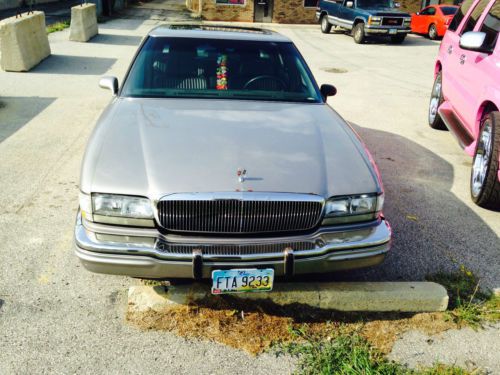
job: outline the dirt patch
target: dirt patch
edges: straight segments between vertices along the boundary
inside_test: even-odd
[[[330,73],[347,73],[348,71],[347,69],[341,68],[325,68],[324,71]]]
[[[298,330],[318,339],[332,338],[342,334],[357,332],[383,353],[389,353],[397,337],[407,331],[417,329],[429,334],[434,334],[457,327],[455,323],[445,321],[442,313],[399,314],[365,314],[355,313],[349,314],[333,311],[327,311],[296,304],[284,307],[265,302],[254,303],[224,296],[215,296],[184,306],[178,306],[162,312],[151,311],[138,313],[134,312],[127,312],[127,321],[140,328],[171,331],[183,337],[212,340],[235,348],[242,349],[254,355],[262,352],[275,344],[288,343],[298,339],[294,331]]]

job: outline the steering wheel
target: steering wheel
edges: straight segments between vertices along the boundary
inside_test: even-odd
[[[243,88],[246,89],[251,85],[260,80],[271,80],[279,84],[280,88],[281,91],[285,89],[286,85],[284,81],[282,79],[275,76],[267,75],[260,75],[253,78],[246,82]]]

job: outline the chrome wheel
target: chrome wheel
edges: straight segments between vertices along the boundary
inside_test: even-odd
[[[429,38],[433,40],[437,38],[437,30],[435,25],[431,25],[429,29],[429,34],[428,32]]]
[[[485,122],[479,138],[476,152],[473,163],[472,170],[471,192],[474,197],[478,197],[482,190],[487,176],[490,159],[492,152],[492,128],[490,122]]]
[[[438,109],[440,104],[441,98],[441,81],[440,77],[436,79],[436,81],[433,90],[431,94],[431,98],[429,106],[429,122],[430,124],[434,123],[435,120],[438,113]]]

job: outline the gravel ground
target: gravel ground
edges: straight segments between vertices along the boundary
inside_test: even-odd
[[[489,374],[500,374],[500,354],[498,350],[500,346],[500,324],[495,324],[476,331],[469,328],[458,330],[453,330],[447,331],[440,335],[430,337],[418,331],[411,331],[404,334],[395,344],[392,352],[389,358],[407,365],[412,368],[416,368],[424,366],[429,367],[434,365],[437,361],[456,365],[471,371],[479,367],[485,372]]]
[[[130,373],[149,372],[186,373],[289,373],[294,365],[290,358],[265,355],[254,358],[238,351],[210,343],[187,341],[167,333],[137,331],[123,323],[128,286],[139,282],[128,278],[92,274],[82,269],[72,251],[72,232],[77,203],[79,167],[86,142],[97,118],[109,100],[109,92],[97,88],[98,77],[107,74],[122,77],[141,39],[149,29],[166,19],[187,19],[187,15],[161,9],[156,1],[151,9],[129,14],[129,18],[110,21],[100,25],[100,34],[89,43],[68,42],[68,30],[49,35],[53,55],[28,73],[0,73],[0,303],[0,374],[23,373]],[[279,25],[278,29],[294,40],[310,64],[319,83],[334,83],[340,93],[328,102],[361,134],[379,164],[386,188],[386,214],[394,228],[394,247],[386,262],[378,268],[344,274],[337,278],[359,280],[419,280],[440,269],[451,270],[462,264],[476,272],[487,287],[499,286],[500,214],[474,206],[467,195],[470,161],[449,133],[433,131],[426,126],[426,111],[438,43],[412,36],[401,46],[381,44],[357,45],[346,35],[322,35],[317,26],[297,26]]]

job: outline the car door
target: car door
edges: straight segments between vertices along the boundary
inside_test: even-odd
[[[464,22],[457,37],[458,39],[451,54],[450,65],[454,73],[451,105],[463,124],[467,125],[470,132],[473,133],[472,127],[475,122],[476,111],[478,106],[477,101],[481,88],[484,84],[485,80],[483,67],[488,56],[488,54],[480,52],[466,50],[461,48],[459,42],[461,36],[467,32],[476,30],[482,25],[482,21],[486,13],[485,11],[491,4],[493,0],[480,0],[469,13]]]
[[[356,0],[344,0],[343,4],[341,8],[340,18],[347,24],[352,26],[355,16]],[[346,6],[348,2],[352,2],[353,3],[352,8],[350,8]]]
[[[476,5],[483,0],[465,0],[458,10],[449,26],[448,30],[443,39],[440,47],[440,51],[442,70],[442,89],[444,98],[452,104],[458,101],[459,89],[460,84],[458,81],[457,70],[459,67],[459,62],[460,52],[458,47],[461,33],[470,14]]]
[[[430,20],[431,16],[435,14],[436,9],[432,6],[428,6],[430,7],[425,8],[421,11],[420,11],[418,16],[416,16],[416,30],[412,30],[417,33],[426,34],[428,30]]]
[[[458,74],[460,83],[463,85],[461,92],[461,101],[459,110],[460,116],[469,127],[470,132],[474,134],[478,131],[475,128],[477,112],[483,98],[484,90],[488,82],[492,82],[494,74],[500,75],[498,54],[470,51],[460,49],[459,63],[461,67]],[[483,46],[493,51],[498,47],[498,36],[500,29],[500,0],[491,1],[485,12],[474,27],[473,31],[485,32],[486,36]]]

